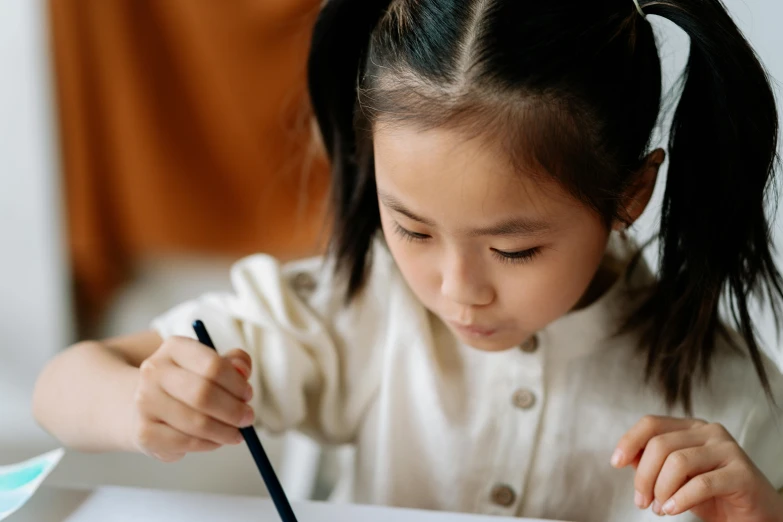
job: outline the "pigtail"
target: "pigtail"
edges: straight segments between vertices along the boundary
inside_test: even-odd
[[[362,157],[357,157],[357,138],[354,128],[354,116],[357,104],[359,75],[372,33],[392,0],[327,0],[314,29],[308,65],[308,78],[311,101],[325,147],[331,160],[333,218],[334,222],[331,249],[338,275],[347,277],[349,298],[358,292],[363,283],[372,239],[380,223],[371,150],[360,150]]]
[[[727,335],[719,320],[719,303],[723,295],[767,395],[772,397],[749,307],[749,298],[756,295],[771,305],[777,320],[780,316],[781,276],[774,264],[769,225],[765,212],[765,198],[776,168],[778,122],[774,96],[765,70],[720,0],[650,0],[641,2],[645,14],[662,16],[680,26],[691,39],[689,60],[683,77],[681,99],[675,111],[669,144],[670,162],[662,212],[660,284],[638,315],[646,318],[646,344],[648,351],[648,376],[662,381],[669,405],[680,402],[690,411],[693,375],[708,377],[718,335]]]

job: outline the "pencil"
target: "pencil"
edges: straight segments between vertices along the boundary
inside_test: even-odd
[[[297,522],[296,518],[285,493],[260,441],[254,428],[252,426],[239,429],[247,445],[282,521],[287,522]],[[192,325],[199,342],[217,351],[208,333],[204,324],[201,320],[195,320]]]

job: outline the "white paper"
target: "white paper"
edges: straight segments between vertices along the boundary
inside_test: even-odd
[[[43,491],[40,505],[34,499],[29,506],[29,512],[22,522],[35,522],[53,520],[61,520],[67,522],[166,522],[177,521],[200,522],[230,521],[243,522],[280,522],[280,518],[270,500],[266,498],[111,487],[104,487],[91,491],[59,491],[64,497],[57,503],[57,489]],[[364,506],[307,502],[296,502],[291,504],[299,522],[544,522],[539,520],[481,515],[456,514],[443,512],[385,508],[377,506]],[[73,495],[74,501],[65,498],[68,494]],[[57,505],[70,506],[66,511]]]
[[[20,509],[33,495],[44,480],[56,466],[64,454],[64,449],[58,449],[20,463],[6,466],[0,466],[0,521],[5,519]]]

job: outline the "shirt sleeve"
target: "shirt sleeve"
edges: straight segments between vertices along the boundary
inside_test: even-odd
[[[204,322],[219,352],[241,347],[252,357],[253,367],[250,382],[254,389],[254,397],[250,403],[256,414],[256,424],[272,432],[296,429],[326,443],[345,443],[353,440],[361,420],[375,395],[380,381],[380,355],[388,311],[384,297],[392,283],[387,265],[377,254],[366,288],[353,302],[346,304],[342,285],[335,284],[330,266],[315,259],[284,266],[268,256],[256,255],[238,262],[232,269],[231,278],[234,292],[229,294],[209,294],[178,306],[154,320],[151,325],[164,339],[173,336],[196,337],[191,325],[197,318]]]
[[[783,377],[773,363],[768,366],[772,395],[777,406],[762,392],[749,413],[740,435],[740,444],[751,459],[777,490],[783,492],[783,416],[780,408],[783,404]]]

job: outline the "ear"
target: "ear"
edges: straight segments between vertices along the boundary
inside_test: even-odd
[[[645,160],[643,165],[634,175],[634,180],[630,185],[623,197],[623,206],[620,211],[620,217],[613,225],[613,230],[622,230],[633,224],[641,215],[648,205],[653,193],[660,168],[666,157],[664,150],[659,148],[650,153]]]

